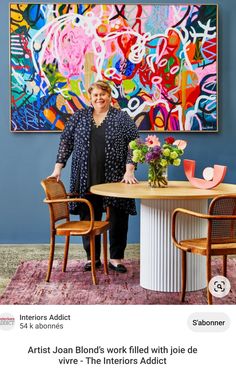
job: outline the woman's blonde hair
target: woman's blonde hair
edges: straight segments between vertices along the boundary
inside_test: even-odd
[[[91,96],[91,94],[93,90],[93,89],[98,88],[102,90],[107,92],[109,95],[110,96],[111,96],[111,92],[112,92],[110,85],[108,84],[109,83],[101,80],[99,80],[97,81],[92,84],[91,85],[88,90],[88,92]]]

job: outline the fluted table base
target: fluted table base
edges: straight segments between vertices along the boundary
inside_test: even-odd
[[[207,213],[208,203],[207,199],[167,200],[151,200],[141,199],[141,237],[140,241],[141,247],[141,256],[140,283],[142,287],[150,290],[168,292],[175,292],[181,290],[181,253],[173,244],[171,238],[171,216],[174,209],[178,207],[183,207],[194,211]],[[206,287],[206,268],[205,257],[191,254],[187,254],[187,291],[192,291],[201,289]],[[193,217],[180,215],[177,227],[177,238],[185,239],[195,237],[201,237],[206,235],[206,221],[200,220]]]

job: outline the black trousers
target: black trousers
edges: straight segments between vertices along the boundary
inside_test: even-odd
[[[129,215],[123,211],[119,209],[114,207],[110,207],[110,228],[109,232],[110,252],[110,259],[124,259],[124,253],[127,243],[128,223]],[[103,201],[102,196],[94,195],[95,194],[90,194],[84,197],[90,201],[94,209],[94,216],[95,220],[99,221],[102,219],[103,209]],[[95,236],[95,258],[96,260],[100,259],[101,247],[101,236]],[[88,206],[82,205],[80,212],[80,220],[87,220],[90,218]],[[85,250],[87,254],[87,259],[90,260],[90,247],[89,236],[83,236],[83,245]]]

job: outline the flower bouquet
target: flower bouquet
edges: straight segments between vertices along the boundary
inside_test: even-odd
[[[130,142],[129,146],[132,151],[132,158],[133,162],[138,163],[148,163],[149,167],[148,174],[148,182],[151,187],[164,187],[168,185],[167,172],[167,167],[170,165],[179,166],[181,162],[181,157],[187,144],[186,141],[180,140],[176,140],[172,137],[165,138],[165,142],[162,147],[158,137],[154,135],[150,135],[143,141],[139,138]]]

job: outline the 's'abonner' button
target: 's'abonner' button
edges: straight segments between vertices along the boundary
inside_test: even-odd
[[[200,313],[194,313],[189,316],[188,320],[188,324],[189,328],[193,331],[200,332],[221,332],[225,331],[229,328],[230,324],[230,320],[228,316],[224,313],[204,312]]]

